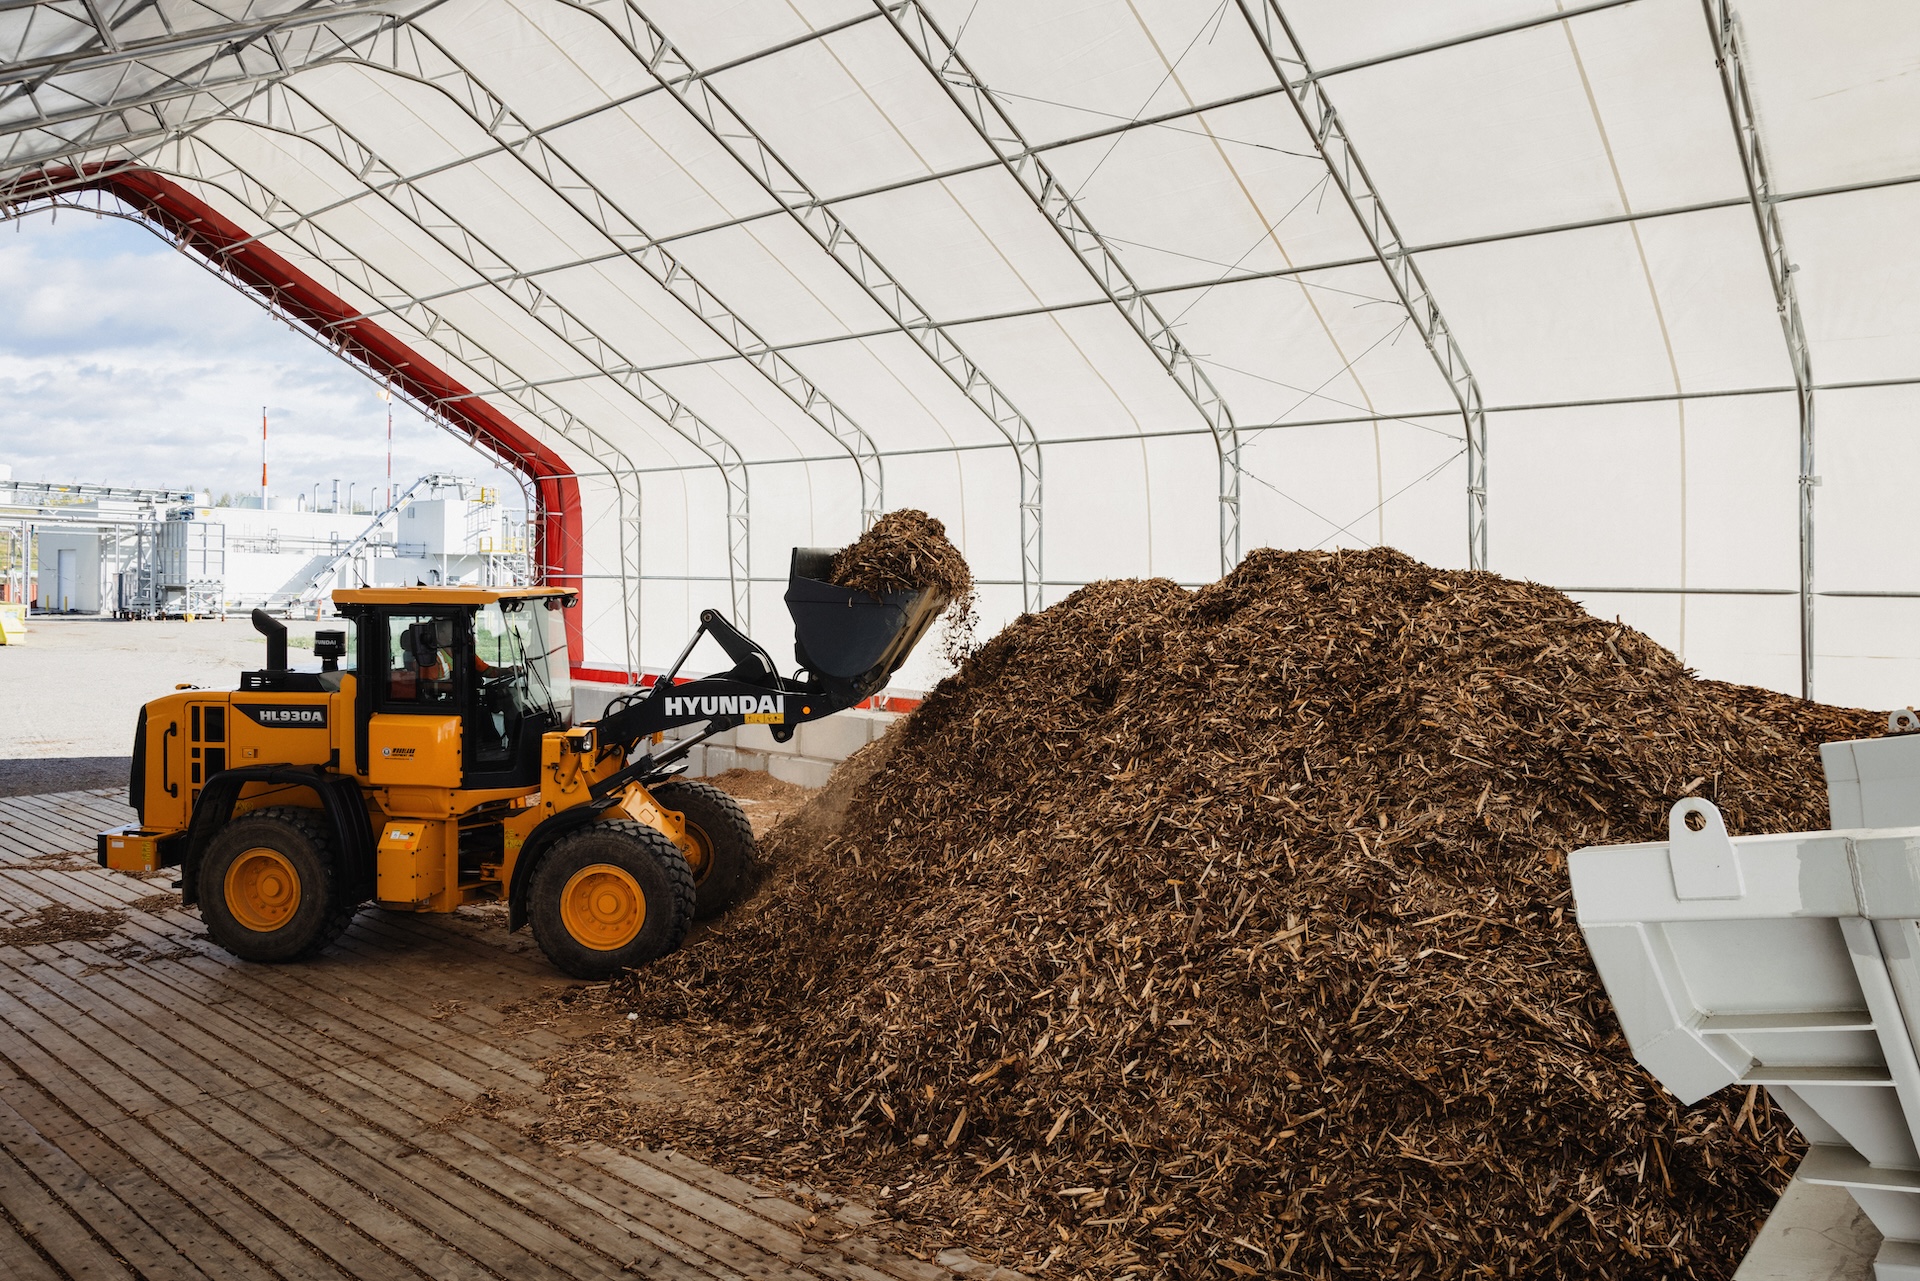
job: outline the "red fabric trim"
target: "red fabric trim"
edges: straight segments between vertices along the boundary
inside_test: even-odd
[[[286,314],[319,334],[337,333],[357,347],[365,360],[411,398],[431,403],[475,438],[486,442],[532,481],[542,509],[534,557],[543,582],[583,590],[582,522],[578,484],[567,462],[493,406],[480,399],[377,324],[367,320],[348,321],[358,310],[260,243],[240,244],[250,234],[178,183],[149,171],[125,169],[101,173],[87,185],[107,190],[205,256],[220,259],[231,275],[272,296]],[[584,654],[581,610],[577,607],[565,613],[569,650],[576,659]],[[80,175],[50,171],[38,176],[58,182]]]
[[[623,684],[634,684],[633,674],[622,670],[608,669],[575,665],[570,668],[572,680],[594,683]],[[643,684],[650,685],[654,678],[645,675],[642,679]]]

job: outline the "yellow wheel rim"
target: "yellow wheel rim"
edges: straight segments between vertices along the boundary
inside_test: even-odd
[[[560,907],[563,923],[574,940],[591,949],[609,951],[624,947],[638,935],[646,919],[646,899],[639,885],[626,870],[610,864],[592,864],[576,872],[562,890]]]
[[[253,931],[267,933],[283,927],[293,918],[301,902],[301,887],[299,875],[289,860],[278,851],[263,846],[246,850],[230,865],[225,878],[225,899],[229,911],[240,924]]]
[[[683,850],[697,885],[704,881],[712,864],[712,849],[710,840],[702,828],[689,820],[684,823],[685,833],[694,847],[690,850]]]

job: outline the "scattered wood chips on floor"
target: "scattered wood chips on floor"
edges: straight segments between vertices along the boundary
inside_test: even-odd
[[[0,929],[0,945],[21,947],[64,942],[96,941],[114,934],[125,920],[125,912],[113,910],[88,911],[50,903],[22,923]]]
[[[713,1106],[554,1105],[555,1129],[680,1148],[725,1165],[868,1199],[925,1251],[949,1244],[1041,1277],[1729,1277],[1788,1177],[1803,1145],[1762,1094],[1727,1092],[1683,1109],[1634,1064],[1573,922],[1564,855],[1586,844],[1663,838],[1667,807],[1685,793],[1713,798],[1736,833],[1821,828],[1826,816],[1818,743],[1877,733],[1879,717],[1696,678],[1662,647],[1546,588],[1482,573],[1440,572],[1389,551],[1254,554],[1223,581],[1191,593],[1166,580],[1101,582],[1009,627],[766,842],[772,869],[759,893],[690,948],[613,986],[611,1031],[578,1047],[598,1065],[640,1061],[642,1041],[697,1067]]]

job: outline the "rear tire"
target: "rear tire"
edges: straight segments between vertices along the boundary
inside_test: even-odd
[[[557,968],[576,978],[599,981],[622,969],[637,967],[678,949],[692,923],[696,897],[693,875],[680,849],[662,833],[642,824],[624,820],[593,823],[561,839],[542,858],[529,887],[528,918],[540,949]]]
[[[295,807],[275,807],[248,813],[228,823],[210,842],[200,866],[198,896],[202,917],[214,942],[241,959],[270,963],[310,958],[337,940],[353,920],[358,904],[343,901],[338,865],[327,823],[319,811]]]
[[[648,790],[660,806],[683,814],[689,834],[699,848],[699,857],[690,859],[697,892],[695,919],[704,920],[719,915],[739,900],[757,849],[750,822],[733,797],[708,783],[676,778]]]

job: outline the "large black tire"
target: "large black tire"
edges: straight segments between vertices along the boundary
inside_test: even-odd
[[[697,890],[696,919],[704,920],[719,915],[737,902],[745,886],[748,871],[756,855],[756,844],[750,823],[734,798],[710,784],[675,778],[648,790],[658,804],[683,815],[689,833],[699,848],[698,856],[689,856]]]
[[[594,822],[556,842],[534,871],[528,899],[528,918],[540,949],[556,967],[575,978],[602,980],[618,970],[637,967],[679,948],[694,918],[696,894],[692,872],[679,848],[660,831],[630,820]]]
[[[295,807],[275,807],[247,813],[227,824],[210,842],[200,865],[198,895],[201,914],[212,940],[242,960],[283,963],[311,957],[336,941],[352,922],[358,905],[347,900],[327,823],[319,811]]]

